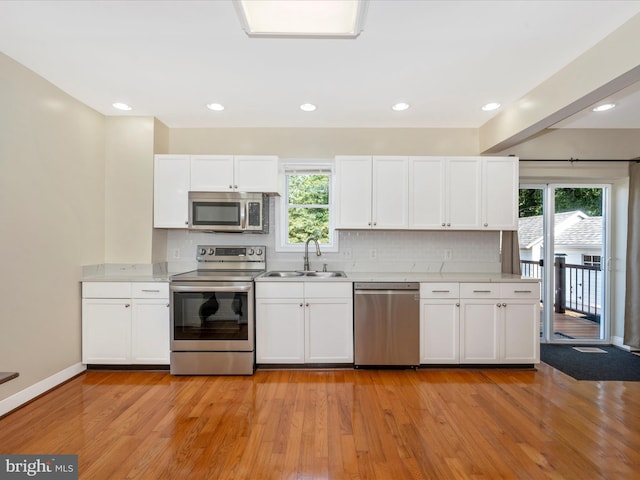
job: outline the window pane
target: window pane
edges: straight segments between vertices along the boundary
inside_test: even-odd
[[[288,192],[289,196],[288,201],[289,204],[305,205],[329,205],[329,175],[288,175]]]
[[[325,244],[329,243],[329,208],[289,208],[288,213],[289,235],[288,244],[304,243],[310,237],[316,237],[319,242]]]

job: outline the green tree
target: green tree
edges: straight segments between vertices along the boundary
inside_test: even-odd
[[[287,176],[288,186],[288,228],[290,244],[303,243],[310,237],[316,237],[320,243],[329,243],[329,175],[307,175],[293,174]]]
[[[602,194],[603,192],[601,188],[567,188],[555,188],[555,207],[556,213],[560,213],[579,210],[590,216],[602,216]],[[519,217],[525,217],[542,215],[542,189],[520,189],[519,194]]]

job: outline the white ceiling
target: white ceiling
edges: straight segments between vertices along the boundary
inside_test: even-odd
[[[401,1],[371,0],[363,33],[356,40],[248,38],[242,29],[231,1],[0,1],[0,50],[90,107],[106,115],[153,115],[171,128],[192,127],[413,127],[478,128],[497,113],[480,111],[482,105],[493,100],[507,107],[640,12],[640,1]],[[579,128],[640,128],[640,88],[634,86],[612,97],[619,107],[603,114],[581,113],[556,126]],[[131,113],[118,112],[110,105],[117,100],[134,106]],[[390,105],[399,101],[412,104],[406,112],[393,112]],[[310,101],[319,107],[314,113],[303,113],[297,106]],[[221,113],[204,108],[208,102],[220,102],[227,108]]]

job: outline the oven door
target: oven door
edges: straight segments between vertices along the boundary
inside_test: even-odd
[[[171,350],[175,352],[180,351],[254,351],[254,298],[253,283],[241,282],[219,282],[214,284],[202,282],[171,284]]]

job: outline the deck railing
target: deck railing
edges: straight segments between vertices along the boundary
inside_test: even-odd
[[[600,300],[601,288],[601,268],[597,266],[589,266],[573,264],[566,264],[563,256],[557,256],[554,263],[555,292],[554,307],[556,313],[564,313],[566,309],[592,317],[594,321],[599,321],[601,310]],[[521,260],[521,270],[523,276],[531,278],[542,278],[543,266],[540,261]],[[540,298],[543,303],[545,298]]]

